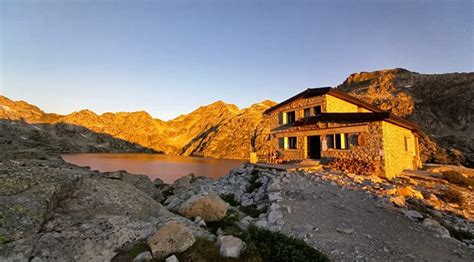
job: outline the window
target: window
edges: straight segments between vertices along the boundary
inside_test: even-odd
[[[349,139],[347,134],[331,134],[326,136],[327,144],[327,148],[330,149],[349,149],[348,139]]]
[[[279,125],[285,124],[284,123],[284,119],[282,118],[284,118],[283,114],[284,116],[283,112],[279,112],[278,117],[278,121]]]
[[[284,149],[285,143],[284,142],[284,138],[279,138],[279,147],[280,149]]]
[[[317,115],[321,114],[322,110],[321,112],[321,106],[318,106],[314,107],[314,114]]]
[[[348,137],[348,144],[351,146],[357,146],[359,145],[358,141],[359,139],[359,135],[357,134],[350,134]]]
[[[404,143],[405,151],[408,152],[409,150],[409,138],[408,137],[404,137]]]
[[[331,134],[326,136],[327,146],[328,149],[333,149],[334,147],[334,135]]]
[[[287,124],[294,123],[296,120],[296,116],[295,111],[291,111],[286,113],[287,117],[286,122]]]
[[[295,137],[288,137],[288,148],[291,149],[296,149],[297,147],[297,138]]]
[[[304,117],[307,118],[305,117],[310,117],[311,115],[310,108],[306,108],[305,110],[304,108]]]

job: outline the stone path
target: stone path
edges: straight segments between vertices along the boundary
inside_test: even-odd
[[[295,175],[290,178],[283,178],[281,182],[281,194],[283,198],[279,203],[283,212],[283,232],[305,240],[309,244],[329,255],[332,260],[341,261],[474,261],[474,252],[465,245],[451,238],[442,238],[439,231],[426,228],[422,223],[410,220],[394,208],[382,201],[378,197],[363,191],[348,190],[327,181],[322,181],[310,176]]]

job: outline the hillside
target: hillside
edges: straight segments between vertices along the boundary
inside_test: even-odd
[[[66,115],[49,114],[44,112],[37,107],[22,101],[13,101],[5,97],[0,96],[0,118],[10,120],[23,120],[29,123],[36,123],[55,124],[62,123],[74,126],[82,126],[95,133],[106,134],[116,138],[138,144],[144,147],[169,154],[177,154],[221,158],[248,158],[250,152],[258,148],[261,149],[269,133],[268,126],[264,124],[263,111],[274,105],[273,101],[265,101],[241,110],[237,106],[219,101],[199,108],[188,114],[180,116],[169,121],[164,121],[153,118],[145,111],[131,112],[106,113],[99,115],[89,110],[83,110]]]
[[[450,163],[456,164],[462,163],[471,167],[474,163],[474,128],[473,124],[474,110],[473,100],[474,96],[474,73],[423,74],[413,72],[403,69],[391,69],[371,72],[363,72],[350,75],[338,88],[376,106],[417,123],[427,135],[422,139],[421,150],[423,161]]]
[[[192,112],[168,121],[164,121],[154,118],[144,111],[130,112],[106,113],[99,115],[89,110],[82,110],[65,116],[46,113],[37,107],[22,101],[13,101],[0,95],[0,119],[23,120],[29,123],[65,123],[84,127],[96,133],[102,133],[164,153],[221,158],[248,158],[251,151],[256,151],[262,154],[268,153],[268,142],[269,127],[262,114],[265,110],[276,103],[272,101],[264,101],[243,109],[220,101],[200,107]],[[432,75],[415,73],[404,69],[389,69],[380,71],[356,73],[349,76],[338,88],[380,108],[412,121],[421,126],[426,135],[421,140],[421,154],[423,162],[434,162],[456,164],[461,163],[471,167],[474,162],[474,131],[472,123],[474,112],[472,103],[474,91],[474,73],[455,73]]]

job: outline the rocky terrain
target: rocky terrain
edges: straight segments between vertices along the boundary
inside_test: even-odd
[[[264,153],[266,149],[265,142],[268,138],[269,128],[263,117],[263,111],[276,104],[271,101],[264,101],[240,110],[237,106],[220,101],[201,107],[186,115],[182,115],[169,121],[164,121],[153,118],[145,111],[127,113],[127,112],[96,114],[89,110],[83,110],[66,115],[61,115],[45,113],[35,106],[22,101],[13,101],[5,97],[0,96],[0,119],[17,120],[23,120],[29,123],[39,123],[54,124],[63,123],[78,126],[82,126],[94,132],[106,134],[116,138],[138,144],[144,147],[169,154],[178,154],[219,158],[242,159],[248,158],[250,152],[258,150]]]
[[[0,160],[6,159],[27,158],[43,158],[49,155],[56,155],[60,153],[122,152],[156,153],[156,151],[142,147],[142,146],[104,134],[96,133],[84,127],[61,123],[55,124],[29,124],[22,121],[6,120],[0,119]]]
[[[49,114],[32,105],[22,101],[13,101],[0,95],[0,118],[12,120],[24,120],[29,123],[65,123],[85,127],[97,133],[103,133],[164,153],[218,158],[247,159],[252,150],[264,155],[268,153],[269,126],[263,115],[264,111],[276,103],[272,101],[264,101],[243,109],[220,101],[201,107],[190,113],[168,121],[164,121],[154,118],[144,111],[96,114],[89,110],[83,110],[66,115]],[[376,106],[417,123],[425,133],[421,140],[421,161],[472,166],[474,162],[473,120],[474,110],[472,104],[474,89],[474,73],[454,73],[433,75],[416,73],[403,69],[391,69],[371,72],[363,72],[350,75],[338,88]]]
[[[398,116],[408,119],[418,124],[427,135],[422,139],[421,152],[424,161],[457,164],[461,163],[468,166],[474,166],[474,128],[473,124],[474,116],[474,107],[472,102],[474,98],[474,73],[423,74],[413,72],[403,69],[389,69],[371,72],[361,72],[350,75],[338,88],[380,108],[391,112]]]

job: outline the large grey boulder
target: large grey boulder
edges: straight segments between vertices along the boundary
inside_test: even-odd
[[[186,217],[193,218],[200,216],[204,221],[208,222],[212,222],[219,221],[224,218],[226,214],[229,207],[229,204],[223,200],[216,194],[212,193],[206,195],[196,195],[182,203],[178,210],[178,213]]]
[[[132,185],[138,189],[144,192],[157,201],[160,202],[164,199],[160,191],[155,185],[163,184],[162,180],[158,178],[152,182],[148,176],[144,175],[135,174],[131,174],[125,171],[121,170],[120,171],[101,173],[100,176],[111,179],[121,180],[122,181],[128,183]]]
[[[150,247],[154,258],[162,259],[173,253],[178,253],[182,252],[186,250],[194,244],[195,240],[192,231],[183,224],[178,222],[169,222],[159,229],[148,241]]]
[[[48,160],[16,160],[0,162],[0,261],[109,261],[115,256],[118,250],[131,246],[145,240],[156,231],[156,228],[170,221],[180,221],[188,226],[192,233],[201,237],[211,237],[206,232],[186,219],[170,212],[145,192],[132,183],[126,182],[122,179],[107,178],[88,169]]]

